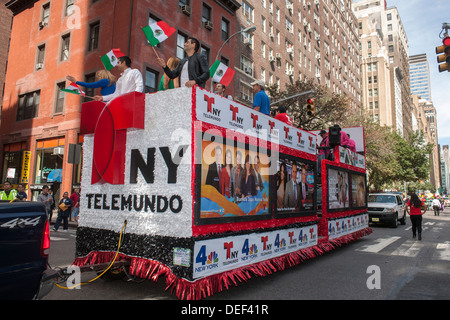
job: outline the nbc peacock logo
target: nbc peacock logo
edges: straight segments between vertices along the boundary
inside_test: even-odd
[[[214,263],[218,263],[219,259],[218,258],[218,254],[214,251],[213,251],[208,255],[207,262],[208,265]]]

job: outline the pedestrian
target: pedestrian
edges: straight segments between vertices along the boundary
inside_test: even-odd
[[[68,221],[73,205],[73,203],[69,196],[68,192],[64,192],[63,197],[60,201],[59,203],[58,214],[56,222],[53,229],[55,231],[57,231],[61,223],[62,221],[63,223],[63,230],[66,231],[68,230]]]
[[[27,200],[27,195],[25,191],[24,192],[24,188],[23,184],[18,184],[17,191],[17,196],[16,194],[17,199],[24,201]]]
[[[287,124],[292,126],[293,124],[291,117],[287,114],[286,109],[284,106],[279,106],[275,111],[275,116],[274,118]]]
[[[171,70],[163,59],[157,57],[157,61],[164,70],[165,74],[172,79],[179,78],[180,87],[187,87],[192,88],[195,84],[205,89],[206,82],[210,76],[210,72],[207,60],[205,55],[197,53],[200,48],[200,42],[196,39],[192,37],[189,37],[184,44],[184,52],[187,53],[174,70]]]
[[[79,208],[80,194],[80,190],[79,188],[75,188],[73,193],[70,197],[73,203],[73,207],[70,221],[72,221],[72,217],[74,221],[78,221]]]
[[[3,184],[4,190],[0,192],[0,200],[11,200],[9,201],[16,199],[17,193],[17,191],[16,190],[11,188],[12,187],[10,182],[9,181],[5,181]]]
[[[49,221],[51,221],[51,207],[53,203],[53,198],[51,194],[49,192],[49,187],[46,185],[44,185],[42,189],[42,191],[39,195],[37,201],[41,202],[44,204],[46,212],[49,217]]]
[[[258,80],[251,83],[253,89],[254,95],[253,105],[253,109],[269,116],[270,116],[270,99],[267,95],[264,89],[265,89],[265,84],[263,80]]]
[[[419,197],[413,192],[409,200],[406,204],[406,208],[411,220],[413,236],[414,240],[418,234],[418,240],[422,240],[422,216],[425,212],[424,201],[419,199]]]
[[[95,75],[95,82],[89,82],[91,83],[78,81],[72,76],[69,75],[65,77],[67,80],[77,84],[86,88],[100,88],[100,95],[108,95],[114,93],[116,89],[116,84],[117,78],[109,71],[103,69],[97,71]]]
[[[434,212],[435,217],[436,215],[439,216],[439,211],[441,208],[441,202],[438,200],[440,199],[434,198],[432,202],[432,205]]]
[[[120,72],[121,70],[121,75],[117,81],[116,86],[116,90],[111,94],[107,95],[93,96],[94,100],[108,102],[121,95],[132,92],[141,92],[142,94],[144,88],[143,84],[143,80],[141,72],[137,69],[131,69],[131,59],[127,56],[123,56],[118,58],[118,62],[117,66]]]
[[[178,88],[179,86],[179,80],[178,78],[174,79],[171,79],[164,73],[160,81],[158,91],[165,91],[163,90]],[[170,57],[167,62],[167,66],[172,70],[176,68],[180,61],[180,59],[176,57]]]

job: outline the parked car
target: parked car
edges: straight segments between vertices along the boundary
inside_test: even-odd
[[[406,215],[405,204],[401,196],[397,194],[391,193],[373,193],[368,195],[368,209],[369,221],[373,223],[386,223],[395,228],[397,227],[397,223],[399,222],[403,225],[407,224],[406,223]]]
[[[55,279],[58,275],[56,271],[48,268],[48,259],[50,242],[49,223],[45,209],[43,204],[39,202],[23,202],[19,201],[11,203],[0,200],[0,300],[7,300],[40,299],[47,294],[54,287]]]

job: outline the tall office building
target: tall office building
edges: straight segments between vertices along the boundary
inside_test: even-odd
[[[410,77],[411,93],[419,95],[421,99],[424,99],[431,102],[432,101],[431,92],[430,72],[429,68],[429,64],[426,54],[417,54],[409,57],[410,71]]]
[[[238,41],[236,53],[235,99],[243,103],[251,106],[253,95],[250,83],[257,79],[263,79],[267,85],[276,84],[280,90],[298,80],[313,79],[315,83],[326,86],[331,92],[349,96],[351,110],[355,112],[361,108],[361,85],[359,41],[357,20],[351,9],[352,0],[242,0],[242,5],[237,15],[238,28],[243,29],[253,25],[257,28],[253,34],[243,37]]]
[[[410,88],[408,52],[408,40],[398,11],[396,7],[387,7],[387,0],[363,0],[353,3],[353,10],[358,19],[364,17],[368,17],[372,24],[376,26],[375,29],[380,29],[382,37],[382,45],[388,50],[388,60],[390,65],[391,81],[391,102],[394,109],[394,118],[395,128],[398,133],[404,136],[412,129],[411,98]],[[363,90],[369,90],[369,88],[363,88]]]

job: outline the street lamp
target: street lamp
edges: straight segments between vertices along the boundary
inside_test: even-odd
[[[232,35],[227,39],[225,41],[220,48],[217,54],[215,61],[218,60],[219,60],[219,58],[221,51],[226,43],[232,39],[232,38],[238,34],[245,33],[251,33],[255,31],[256,30],[256,26],[251,26],[247,28],[237,32]],[[213,81],[211,78],[211,92],[213,92]]]

